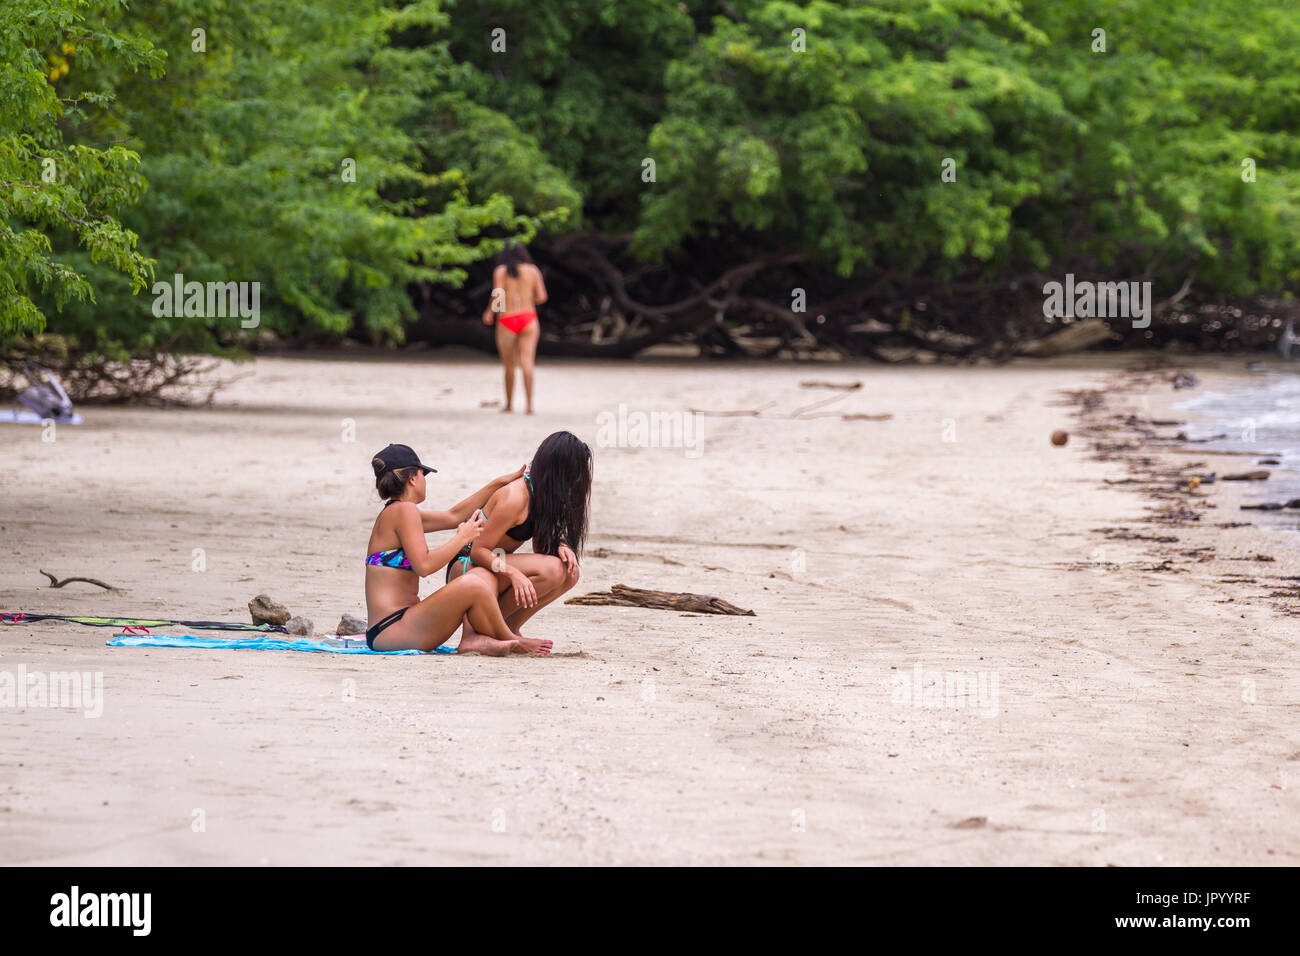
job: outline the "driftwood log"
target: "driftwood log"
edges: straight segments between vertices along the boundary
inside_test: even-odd
[[[1044,337],[1022,345],[1019,349],[1020,354],[1033,357],[1048,357],[1086,349],[1116,337],[1101,319],[1088,319],[1087,320],[1066,326]]]
[[[607,592],[595,592],[568,599],[565,604],[600,606],[608,605],[619,606],[631,606],[699,613],[747,616],[757,616],[753,610],[745,610],[717,597],[683,592],[668,592],[642,589],[616,584]]]

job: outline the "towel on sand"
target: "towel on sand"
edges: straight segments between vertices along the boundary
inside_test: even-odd
[[[360,654],[412,655],[427,653],[455,654],[455,647],[444,645],[429,653],[416,650],[372,651],[366,645],[364,637],[350,637],[330,636],[323,638],[305,638],[301,639],[261,637],[215,638],[190,635],[118,635],[106,642],[108,646],[204,648],[219,649],[259,649]]]

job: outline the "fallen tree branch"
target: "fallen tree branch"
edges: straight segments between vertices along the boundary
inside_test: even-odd
[[[616,584],[607,592],[594,592],[569,599],[564,603],[593,606],[631,606],[687,612],[745,616],[756,616],[755,611],[741,609],[720,598],[692,593],[648,590]]]
[[[846,390],[856,390],[862,388],[863,383],[860,381],[856,381],[849,383],[837,383],[826,381],[806,380],[799,383],[800,387],[805,388],[822,388]]]
[[[777,404],[777,401],[771,401],[762,406],[752,409],[726,410],[716,411],[691,408],[689,411],[693,414],[716,417],[757,417],[763,411]]]
[[[40,569],[41,574],[49,578],[51,588],[61,588],[70,583],[77,582],[82,582],[92,584],[111,591],[122,590],[97,579],[77,576],[65,578],[61,580],[55,576]]]

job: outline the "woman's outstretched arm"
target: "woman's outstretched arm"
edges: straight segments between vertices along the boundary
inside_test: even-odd
[[[515,472],[495,479],[464,500],[444,511],[420,511],[424,533],[455,528],[462,522],[466,520],[477,510],[482,509],[494,493],[502,487],[522,476],[527,467],[526,465]]]
[[[413,571],[422,577],[428,576],[445,567],[466,544],[471,544],[483,530],[485,520],[480,512],[475,512],[471,519],[457,525],[457,533],[446,543],[433,550],[428,548],[420,522],[418,509],[410,502],[400,502],[393,506],[396,512],[395,530],[401,546]]]

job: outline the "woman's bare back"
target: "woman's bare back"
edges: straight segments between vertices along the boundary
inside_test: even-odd
[[[498,266],[494,271],[493,283],[494,287],[494,310],[501,311],[508,315],[522,312],[535,311],[537,305],[545,301],[545,294],[540,271],[535,265],[522,263],[518,265],[518,275],[511,277],[505,265]],[[504,303],[498,298],[497,289],[504,290]],[[504,309],[495,309],[498,304]]]

